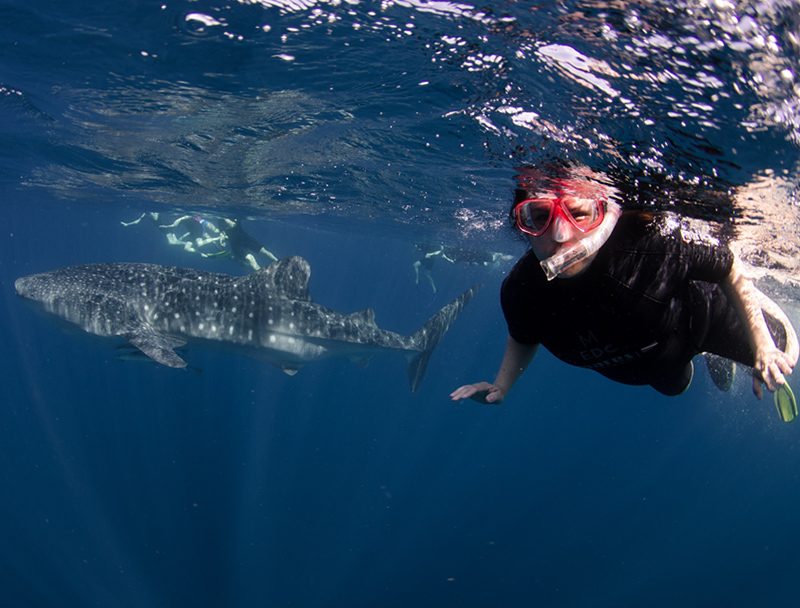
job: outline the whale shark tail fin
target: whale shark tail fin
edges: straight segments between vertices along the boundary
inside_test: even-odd
[[[462,294],[452,302],[444,307],[428,320],[425,325],[410,337],[413,342],[419,345],[419,352],[408,355],[409,359],[407,369],[412,392],[416,393],[423,378],[432,352],[456,318],[483,285],[477,285]]]

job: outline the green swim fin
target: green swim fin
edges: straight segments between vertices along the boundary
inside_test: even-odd
[[[797,403],[792,390],[788,383],[784,383],[778,387],[774,394],[775,404],[779,414],[784,422],[791,422],[798,414]]]

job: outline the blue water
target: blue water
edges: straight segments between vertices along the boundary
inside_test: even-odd
[[[750,238],[791,315],[796,308],[797,76],[800,5],[793,1],[742,4],[551,2],[528,3],[364,2],[61,2],[8,0],[0,6],[0,369],[0,606],[56,606],[431,606],[486,607],[790,606],[796,604],[800,427],[780,422],[770,397],[757,403],[742,373],[730,395],[715,390],[700,362],[690,393],[674,400],[563,365],[543,350],[501,407],[449,402],[448,393],[461,384],[494,377],[507,331],[498,303],[499,286],[512,261],[490,268],[436,264],[437,298],[412,278],[413,243],[434,240],[519,256],[525,249],[502,225],[516,165],[559,154],[632,175],[644,204],[716,222],[714,231]],[[169,245],[153,225],[121,226],[146,210],[243,217],[248,230],[278,256],[301,255],[311,264],[314,301],[345,313],[373,307],[379,327],[408,335],[436,310],[476,282],[485,285],[437,347],[420,390],[411,394],[401,356],[376,356],[364,370],[343,359],[310,364],[292,377],[262,363],[219,353],[189,351],[193,371],[117,360],[114,351],[50,324],[15,297],[13,283],[20,276],[75,264],[122,261],[159,263],[242,275],[243,270],[227,260],[203,260]],[[756,183],[757,193],[728,196]]]

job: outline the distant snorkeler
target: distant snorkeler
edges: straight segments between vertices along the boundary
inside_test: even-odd
[[[169,244],[181,246],[191,253],[198,253],[202,247],[219,240],[220,232],[213,223],[198,216],[187,215],[179,216],[165,216],[158,212],[145,212],[137,219],[131,222],[120,222],[124,227],[136,225],[146,219],[164,233]]]
[[[666,396],[678,396],[688,389],[693,377],[693,357],[705,353],[713,381],[722,391],[731,389],[736,362],[753,368],[753,391],[761,400],[764,384],[775,393],[778,411],[786,422],[797,416],[797,404],[784,376],[791,373],[800,353],[796,333],[785,313],[744,275],[742,264],[727,246],[690,237],[664,215],[632,210],[624,212],[614,199],[615,191],[603,176],[586,167],[559,162],[521,170],[509,220],[527,239],[531,247],[502,282],[501,303],[509,330],[504,357],[494,381],[465,385],[450,394],[452,400],[469,398],[484,403],[500,404],[532,360],[540,344],[567,364],[597,371],[609,379],[628,385],[649,385]]]
[[[444,246],[428,243],[417,243],[415,246],[415,252],[417,259],[413,262],[412,267],[414,271],[415,281],[415,285],[419,286],[420,269],[424,277],[428,282],[434,295],[438,292],[433,278],[431,274],[432,269],[436,260],[441,259],[450,263],[455,263],[453,259],[449,258],[444,252]]]
[[[513,256],[506,254],[479,249],[448,245],[443,247],[444,254],[455,263],[461,263],[473,266],[494,266],[504,262],[513,260]]]
[[[231,259],[250,270],[255,271],[261,267],[255,257],[257,255],[262,256],[267,259],[269,264],[279,259],[268,250],[262,244],[243,229],[241,220],[237,219],[219,218],[217,226],[231,252]]]
[[[171,221],[165,220],[156,212],[149,212],[141,215],[138,219],[131,222],[121,222],[125,227],[137,224],[146,218],[164,232],[169,244],[183,247],[185,251],[196,254],[204,258],[221,259],[230,259],[250,271],[258,271],[261,267],[254,255],[264,256],[269,264],[278,258],[253,237],[244,231],[240,220],[221,217],[213,219],[192,215],[179,216]]]
[[[505,261],[509,261],[513,259],[511,255],[471,248],[428,243],[415,243],[416,260],[412,263],[415,279],[415,284],[419,286],[420,270],[431,287],[434,295],[437,291],[431,272],[436,261],[440,259],[451,264],[462,263],[474,266],[493,266]]]

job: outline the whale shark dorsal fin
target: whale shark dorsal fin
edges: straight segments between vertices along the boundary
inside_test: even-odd
[[[262,287],[271,288],[278,294],[284,297],[295,300],[310,301],[309,283],[311,271],[309,263],[303,258],[299,256],[292,256],[280,259],[244,278],[248,281],[257,281]]]
[[[132,328],[120,334],[126,340],[143,352],[147,356],[160,363],[169,367],[178,368],[186,367],[187,363],[171,349],[185,345],[186,341],[160,334],[148,325],[143,324]]]

